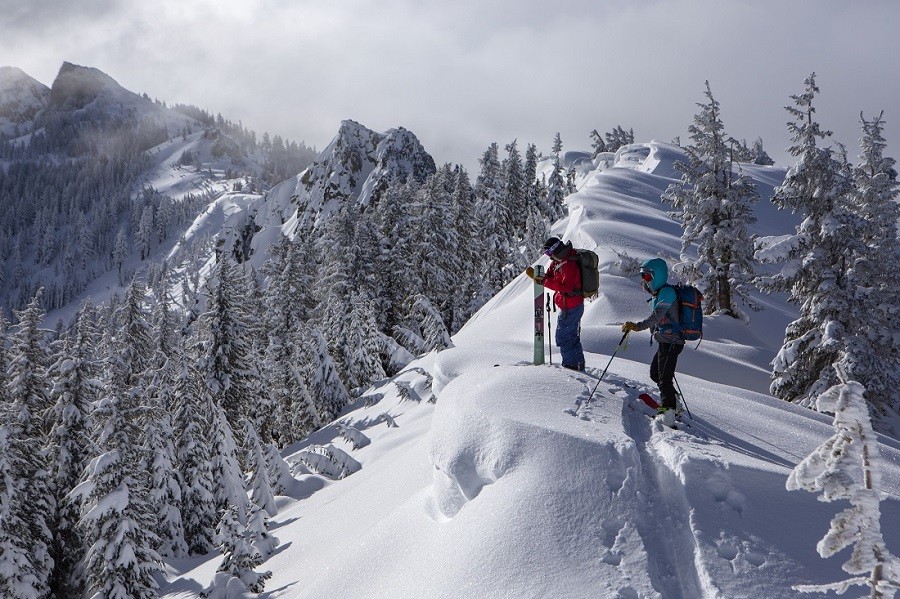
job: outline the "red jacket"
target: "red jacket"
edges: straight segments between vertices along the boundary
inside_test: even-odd
[[[554,291],[554,302],[561,309],[566,310],[571,309],[583,304],[584,299],[580,291],[581,287],[581,278],[580,269],[576,259],[576,251],[572,249],[562,262],[552,261],[543,281],[545,287]]]

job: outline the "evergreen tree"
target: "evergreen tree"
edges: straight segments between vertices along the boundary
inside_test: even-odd
[[[243,474],[239,461],[239,449],[235,441],[233,431],[221,406],[215,403],[210,393],[204,393],[205,406],[204,412],[212,415],[210,437],[212,448],[212,458],[211,467],[213,486],[212,490],[218,514],[222,514],[228,510],[234,510],[235,517],[244,525],[247,521],[249,502],[243,482]]]
[[[224,411],[231,429],[255,410],[254,405],[257,399],[253,391],[258,375],[251,359],[251,341],[248,330],[246,315],[243,310],[244,292],[231,257],[220,255],[206,291],[207,307],[201,318],[202,344],[203,352],[199,368],[215,401]]]
[[[160,541],[156,535],[149,478],[145,467],[148,458],[145,430],[153,411],[141,401],[146,387],[146,367],[150,336],[143,303],[143,287],[133,281],[115,318],[122,325],[113,339],[116,351],[111,352],[105,391],[93,413],[97,446],[101,453],[90,462],[79,485],[71,494],[81,500],[83,513],[80,526],[88,544],[84,565],[87,594],[98,599],[118,597],[150,598],[157,596],[158,586],[154,576],[161,571],[161,558],[155,549]]]
[[[590,137],[592,141],[591,144],[593,149],[592,158],[596,158],[600,154],[608,151],[607,145],[602,135],[595,129],[591,131]]]
[[[564,170],[561,161],[559,150],[554,150],[554,157],[553,168],[547,183],[547,197],[546,202],[549,209],[549,214],[550,220],[556,220],[565,214],[564,200],[568,193],[566,181],[562,174]],[[561,142],[558,144],[554,141],[554,148],[561,147]],[[559,141],[559,135],[557,132],[557,141]]]
[[[480,277],[474,275],[481,272],[479,255],[480,245],[477,227],[473,226],[476,218],[476,198],[467,172],[459,166],[456,176],[454,188],[451,199],[452,204],[451,213],[457,218],[453,225],[456,229],[458,247],[453,264],[453,290],[451,298],[453,316],[449,325],[449,330],[454,333],[460,330],[480,305],[475,300],[480,284]]]
[[[46,332],[39,328],[44,316],[40,306],[42,290],[40,288],[25,310],[15,312],[19,324],[12,336],[9,357],[8,397],[4,403],[8,407],[2,425],[6,428],[8,456],[5,462],[4,476],[9,510],[0,521],[0,564],[8,564],[16,569],[0,568],[0,589],[9,590],[10,596],[43,597],[48,593],[53,562],[50,554],[53,541],[50,525],[56,509],[48,457],[48,422],[44,417],[51,407],[46,377],[50,357]]]
[[[855,259],[849,276],[856,290],[855,316],[852,333],[857,340],[853,347],[846,348],[851,360],[845,368],[849,376],[865,384],[867,399],[872,407],[877,425],[889,426],[893,419],[883,417],[900,410],[900,402],[895,397],[895,391],[900,385],[900,373],[892,366],[900,362],[900,343],[895,334],[900,326],[900,311],[891,297],[900,284],[900,273],[884,265],[900,263],[900,242],[897,225],[900,220],[900,206],[897,202],[898,185],[894,159],[884,156],[886,144],[883,134],[884,123],[882,114],[868,122],[861,113],[860,120],[862,129],[860,163],[852,172],[853,190],[849,204],[859,223],[860,255]]]
[[[258,436],[251,422],[245,420],[244,437],[246,439],[247,455],[245,460],[250,479],[250,496],[254,504],[264,510],[270,516],[275,516],[278,512],[275,502],[274,495],[267,465],[267,460]]]
[[[491,297],[502,289],[508,281],[510,257],[512,250],[507,228],[508,216],[502,194],[501,166],[499,161],[497,144],[493,142],[480,160],[481,170],[475,184],[476,206],[476,215],[484,263],[480,271],[484,273],[483,288],[483,295]]]
[[[263,438],[276,440],[281,447],[308,435],[318,425],[301,365],[309,358],[297,352],[304,324],[311,314],[305,292],[311,286],[311,274],[306,271],[301,256],[302,242],[283,237],[272,249],[272,259],[268,265],[270,276],[265,301],[268,326],[268,343],[265,353],[265,368],[266,386],[272,405],[269,417],[264,420]]]
[[[271,572],[258,573],[254,571],[263,561],[262,557],[253,545],[245,523],[241,521],[233,508],[225,512],[218,529],[218,537],[222,540],[220,548],[224,560],[217,570],[222,575],[217,575],[211,587],[204,590],[201,596],[213,599],[219,597],[225,598],[237,595],[240,591],[258,593],[264,591],[265,581],[271,577]],[[240,582],[237,589],[232,582],[232,578]],[[227,587],[228,593],[224,593]]]
[[[50,460],[57,510],[53,528],[54,538],[52,554],[54,566],[51,582],[51,594],[58,597],[73,597],[82,595],[84,582],[78,568],[86,549],[83,537],[77,527],[81,506],[70,494],[95,451],[89,440],[90,415],[102,389],[93,355],[96,350],[94,341],[97,336],[93,319],[93,308],[88,300],[78,313],[74,330],[65,341],[63,351],[50,369],[50,378],[54,383],[49,397],[53,403],[50,439]]]
[[[682,180],[669,186],[662,198],[677,210],[671,215],[683,225],[681,260],[685,267],[685,273],[704,293],[706,314],[719,312],[735,317],[746,317],[737,306],[736,296],[749,303],[748,283],[754,274],[753,239],[747,228],[756,221],[751,208],[759,197],[749,177],[736,174],[728,152],[719,103],[715,100],[707,80],[705,94],[708,102],[698,104],[700,110],[689,129],[692,144],[685,148],[690,162],[676,164],[676,168],[683,172]],[[697,258],[691,258],[690,251],[693,244],[697,244]]]
[[[211,409],[215,406],[209,399],[209,391],[200,380],[200,376],[190,359],[182,359],[180,363],[180,371],[175,383],[174,402],[175,415],[174,426],[176,433],[176,469],[182,502],[182,521],[185,539],[190,556],[208,553],[215,546],[214,537],[217,520],[217,511],[214,493],[212,442],[209,423],[213,421],[214,415]]]
[[[821,501],[847,501],[851,505],[832,519],[830,529],[816,547],[821,556],[826,559],[852,545],[854,549],[842,569],[855,577],[843,581],[822,585],[805,585],[794,588],[807,592],[827,592],[834,589],[840,595],[853,586],[869,586],[873,598],[893,597],[900,588],[900,560],[887,550],[881,530],[881,462],[878,439],[872,427],[868,406],[864,396],[866,390],[860,383],[849,378],[839,366],[837,372],[840,382],[816,398],[816,410],[834,414],[835,433],[794,468],[787,481],[787,490],[803,489],[812,492],[822,491]]]
[[[349,394],[338,374],[336,365],[328,350],[327,342],[323,334],[315,326],[310,326],[307,333],[301,337],[304,341],[303,355],[308,356],[306,380],[319,418],[322,423],[329,423],[337,417],[349,401]]]
[[[847,275],[859,245],[854,236],[857,222],[847,211],[849,188],[845,165],[835,158],[830,147],[821,148],[816,144],[830,136],[813,118],[815,111],[813,102],[818,91],[813,73],[805,81],[805,92],[792,97],[796,106],[786,108],[794,120],[789,123],[793,143],[789,152],[799,160],[788,172],[782,186],[776,188],[772,201],[779,208],[802,213],[804,217],[794,236],[773,248],[762,248],[756,255],[764,261],[787,263],[777,274],[759,279],[762,289],[789,292],[789,301],[799,305],[801,315],[787,327],[783,346],[773,362],[772,395],[809,406],[813,399],[837,383],[832,366],[838,359],[842,340],[854,325],[846,319],[853,311],[850,307],[856,287]]]

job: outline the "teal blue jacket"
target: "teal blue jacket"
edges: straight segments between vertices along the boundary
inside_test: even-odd
[[[653,272],[653,279],[648,283],[643,281],[642,286],[652,296],[650,301],[651,312],[648,318],[636,323],[638,330],[645,330],[649,328],[658,342],[684,344],[684,341],[672,325],[678,323],[678,310],[669,310],[673,305],[677,305],[677,297],[674,287],[667,285],[668,269],[666,262],[658,257],[644,262],[641,268]]]

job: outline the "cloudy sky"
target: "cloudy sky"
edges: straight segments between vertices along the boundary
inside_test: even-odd
[[[17,66],[49,86],[63,61],[101,69],[127,88],[162,100],[195,104],[252,128],[323,148],[335,134],[342,119],[353,119],[380,132],[399,125],[414,131],[438,162],[455,162],[477,170],[477,160],[491,142],[534,143],[548,153],[554,134],[560,131],[565,149],[589,149],[590,130],[608,131],[617,125],[634,129],[638,141],[684,139],[708,80],[721,106],[727,134],[752,141],[761,136],[770,154],[780,162],[789,162],[786,105],[802,90],[804,77],[815,70],[820,90],[818,120],[856,155],[860,110],[868,117],[885,110],[890,155],[899,158],[900,142],[900,2],[889,0],[624,0],[179,0],[0,0],[0,65]]]

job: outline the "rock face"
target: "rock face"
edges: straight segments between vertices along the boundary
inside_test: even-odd
[[[37,114],[47,106],[51,89],[25,73],[21,69],[14,67],[0,67],[0,138],[16,137],[28,133]]]
[[[413,133],[401,127],[382,133],[374,132],[353,121],[347,120],[342,122],[336,137],[319,155],[314,163],[300,175],[293,196],[297,206],[298,227],[315,228],[348,201],[354,201],[361,207],[377,204],[391,181],[405,181],[412,177],[420,183],[436,171],[435,163]]]
[[[109,95],[136,95],[121,87],[116,81],[98,69],[79,66],[64,62],[50,90],[49,107],[56,110],[71,111],[82,109],[97,100],[103,91],[108,90]]]

